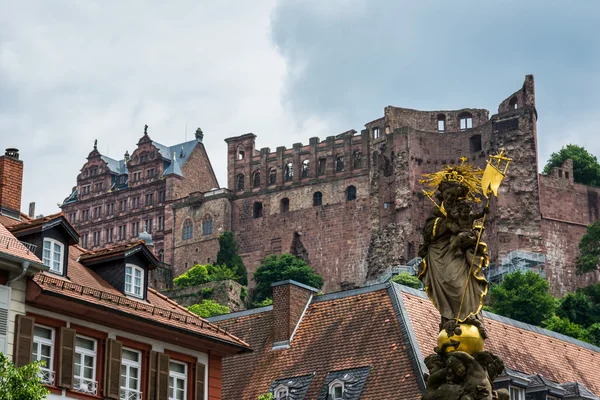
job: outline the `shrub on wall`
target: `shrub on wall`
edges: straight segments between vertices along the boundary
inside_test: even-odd
[[[204,300],[199,304],[195,304],[188,307],[188,310],[198,315],[203,318],[207,318],[210,317],[224,314],[228,314],[230,311],[229,307],[220,304],[213,300]]]

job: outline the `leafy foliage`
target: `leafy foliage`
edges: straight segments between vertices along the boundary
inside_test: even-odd
[[[560,167],[567,159],[571,159],[573,162],[573,177],[574,181],[583,184],[594,186],[600,186],[600,165],[596,157],[588,152],[585,148],[573,144],[569,144],[557,152],[551,154],[549,159],[546,164],[543,171],[544,174],[550,174],[552,167]]]
[[[420,289],[422,286],[421,281],[415,276],[414,276],[407,272],[401,272],[401,273],[397,275],[392,278],[392,282],[394,282],[400,284],[417,289]]]
[[[15,367],[9,358],[4,354],[0,352],[0,399],[7,400],[45,400],[49,392],[42,383],[39,374],[41,362],[35,362],[19,368]]]
[[[580,241],[579,246],[580,254],[576,262],[576,269],[578,274],[581,274],[593,271],[598,268],[598,265],[600,261],[600,220],[588,225],[586,233]]]
[[[206,288],[202,288],[201,293],[202,298],[205,299],[209,299],[212,295],[214,291],[214,289],[209,287],[204,287]]]
[[[188,310],[198,315],[203,318],[207,318],[210,317],[224,314],[228,314],[230,311],[229,307],[220,304],[213,300],[204,300],[199,304],[195,304],[188,307]]]
[[[549,286],[545,279],[530,270],[524,274],[519,271],[513,273],[507,274],[501,284],[492,286],[490,293],[490,308],[492,312],[502,315],[527,323],[538,325],[552,316],[557,306],[556,301],[549,292]]]
[[[274,395],[272,393],[268,393],[263,395],[258,396],[258,400],[274,400]]]
[[[600,347],[600,323],[594,323],[586,329],[582,337],[582,340]]]
[[[256,302],[252,304],[253,308],[257,308],[269,306],[273,304],[273,301],[271,297],[269,297],[259,302]]]
[[[219,238],[219,250],[217,254],[216,264],[226,266],[235,273],[238,278],[236,280],[243,285],[248,285],[247,270],[241,258],[238,254],[237,244],[234,239],[232,232],[224,232]]]
[[[199,263],[173,280],[174,284],[179,288],[183,288],[201,285],[210,282],[227,280],[229,279],[234,280],[238,279],[234,271],[225,266],[208,264],[206,265],[199,265]]]
[[[253,279],[256,283],[256,288],[255,301],[259,302],[271,296],[271,284],[280,281],[290,279],[313,287],[319,289],[323,286],[323,278],[318,274],[308,265],[304,261],[289,254],[283,254],[280,256],[274,255],[267,257],[262,265],[255,272]]]
[[[565,318],[576,324],[583,326],[590,326],[593,322],[592,312],[593,304],[591,300],[586,294],[581,291],[578,291],[574,293],[569,293],[559,301],[559,305],[556,311],[557,317]]]
[[[546,321],[545,320],[543,324],[545,328],[577,339],[582,339],[584,334],[585,330],[582,326],[572,322],[566,318],[561,318],[556,315],[554,315]]]

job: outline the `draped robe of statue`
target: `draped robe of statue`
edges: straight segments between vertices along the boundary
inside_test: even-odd
[[[484,297],[487,293],[488,285],[482,270],[488,263],[487,255],[483,255],[485,246],[481,243],[470,275],[469,271],[474,254],[474,247],[466,249],[457,248],[451,251],[450,243],[454,236],[448,225],[449,219],[437,210],[426,220],[424,231],[425,243],[420,253],[423,258],[418,276],[424,284],[426,293],[442,316],[442,321],[457,319],[461,323],[471,316],[479,319]]]

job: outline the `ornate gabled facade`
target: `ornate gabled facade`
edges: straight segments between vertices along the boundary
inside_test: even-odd
[[[194,192],[205,192],[219,186],[202,142],[203,132],[198,128],[195,140],[169,146],[151,140],[146,127],[133,153],[126,152],[122,160],[116,160],[100,153],[95,144],[77,178],[77,185],[61,206],[63,212],[81,235],[81,245],[88,249],[98,249],[115,244],[125,244],[137,239],[144,230],[152,235],[155,255],[162,263],[171,264],[173,257],[173,248],[172,237],[173,223],[171,205],[176,198],[185,197]],[[164,285],[157,281],[158,286]]]

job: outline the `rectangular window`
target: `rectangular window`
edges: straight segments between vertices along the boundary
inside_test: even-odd
[[[161,203],[165,202],[166,197],[166,193],[165,190],[160,190],[159,193],[158,202]]]
[[[43,365],[41,368],[40,375],[42,382],[49,385],[54,385],[54,374],[53,357],[54,351],[55,329],[39,325],[35,325],[34,330],[34,334],[32,350],[32,361],[42,361]]]
[[[136,182],[141,180],[142,176],[142,172],[140,171],[136,172],[134,172],[133,175],[133,181]]]
[[[183,400],[187,399],[187,364],[174,361],[170,361],[169,378],[169,400]]]
[[[103,182],[97,182],[99,183],[95,183],[94,187],[94,191],[97,192],[101,192],[103,188]]]
[[[144,226],[146,230],[147,233],[152,234],[153,224],[153,219],[146,219],[144,222]]]
[[[98,206],[93,208],[93,218],[100,218],[101,216],[101,206]]]
[[[89,218],[89,210],[82,210],[81,213],[81,220],[83,221],[87,221]]]
[[[131,295],[142,298],[143,297],[142,292],[144,280],[144,271],[139,267],[132,265],[126,265],[125,286],[125,293]]]
[[[80,243],[83,248],[87,248],[88,246],[88,234],[86,233],[84,234],[82,234],[80,238]]]
[[[127,237],[127,230],[126,225],[122,225],[120,226],[119,227],[119,234],[118,239],[121,240],[125,240]]]
[[[119,211],[122,212],[126,211],[127,209],[127,200],[120,200],[119,205]]]
[[[376,127],[372,128],[373,135],[373,139],[378,139],[380,136],[380,129],[379,127]]]
[[[69,221],[72,225],[73,224],[76,222],[76,213],[70,213],[69,216]]]
[[[97,341],[93,339],[77,335],[76,339],[74,379],[73,389],[80,392],[93,395],[96,395],[98,390],[98,384],[96,378]]]
[[[128,176],[127,175],[123,175],[119,177],[119,183],[120,185],[124,185],[127,184],[128,178]]]
[[[90,192],[90,190],[91,186],[89,185],[85,185],[87,186],[82,186],[81,190],[81,194],[89,194]]]
[[[158,219],[158,231],[162,231],[164,228],[164,218],[163,216],[159,216]]]
[[[121,372],[120,393],[121,400],[136,400],[141,399],[140,381],[141,379],[141,352],[132,349],[122,348]]]
[[[147,170],[146,173],[148,179],[153,178],[155,174],[155,172],[154,168],[151,168]]]
[[[106,215],[113,215],[114,213],[114,203],[110,203],[106,205]]]
[[[150,194],[146,194],[145,197],[145,205],[148,206],[152,205],[153,203],[153,195],[152,193]]]
[[[90,175],[92,176],[96,176],[98,173],[98,168],[96,167],[92,168],[90,168]]]
[[[140,196],[135,196],[137,197],[133,197],[131,201],[132,201],[132,207],[133,209],[141,207],[140,206]]]
[[[95,231],[97,232],[93,232],[93,246],[96,247],[100,245],[101,237],[101,232],[99,231]]]
[[[132,230],[131,235],[132,233],[132,237],[138,237],[139,235],[139,226],[140,222],[138,221],[139,222],[134,222],[131,224]]]
[[[106,241],[107,243],[111,243],[113,242],[113,238],[114,228],[111,227],[106,229]]]
[[[54,239],[46,238],[43,243],[43,261],[45,265],[49,267],[50,271],[58,274],[62,275],[63,271],[63,263],[64,245]]]
[[[147,162],[148,160],[148,155],[146,154],[144,154],[140,156],[140,162]]]
[[[325,173],[326,167],[326,158],[319,158],[318,161],[317,175],[322,175]]]
[[[510,388],[510,399],[513,400],[525,400],[525,389],[512,386]]]

